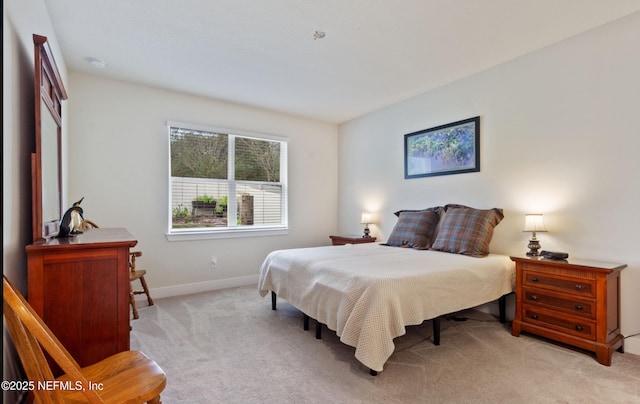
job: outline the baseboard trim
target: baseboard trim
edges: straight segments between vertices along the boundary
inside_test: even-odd
[[[625,353],[629,353],[637,355],[640,355],[640,335],[636,335],[636,336],[626,338],[624,342],[624,349]]]
[[[150,289],[150,293],[153,299],[185,295],[210,291],[228,288],[251,285],[257,285],[259,278],[258,274],[249,276],[240,277],[217,280],[199,282],[172,286],[153,288]],[[146,297],[142,295],[137,295],[136,299],[146,300]]]

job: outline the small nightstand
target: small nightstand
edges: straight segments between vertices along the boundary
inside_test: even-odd
[[[620,333],[620,273],[627,265],[574,259],[564,260],[552,260],[539,257],[510,257],[516,264],[516,311],[512,326],[512,335],[517,336],[524,331],[594,352],[599,363],[609,366],[614,349],[623,352],[623,337]]]
[[[332,245],[358,244],[365,243],[372,243],[376,241],[376,237],[349,236],[343,236],[331,235],[330,238],[332,241]]]

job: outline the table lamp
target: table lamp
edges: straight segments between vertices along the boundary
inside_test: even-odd
[[[373,222],[372,221],[373,216],[371,212],[363,212],[361,216],[361,223],[365,225],[363,238],[370,238],[370,230],[368,225]]]
[[[542,214],[525,214],[525,223],[524,232],[531,232],[532,236],[529,242],[528,246],[529,250],[526,254],[528,256],[537,256],[541,254],[537,251],[541,248],[539,241],[536,236],[536,232],[547,232],[544,223]]]

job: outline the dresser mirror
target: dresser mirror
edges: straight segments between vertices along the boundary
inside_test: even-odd
[[[33,34],[35,52],[34,57],[35,117],[35,152],[31,156],[32,184],[32,226],[34,242],[52,237],[58,234],[59,222],[62,215],[62,180],[61,157],[62,106],[61,101],[67,99],[67,95],[46,37]]]

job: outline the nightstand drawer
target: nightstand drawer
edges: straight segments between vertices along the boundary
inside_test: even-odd
[[[555,276],[552,274],[548,274],[525,270],[523,273],[523,286],[530,287],[541,288],[563,292],[570,293],[587,297],[591,297],[595,298],[595,281],[586,279],[572,278],[565,276]]]
[[[544,306],[551,309],[566,312],[566,313],[585,317],[595,319],[596,315],[595,310],[595,301],[570,297],[565,295],[556,295],[550,292],[540,289],[524,288],[524,303],[528,304]]]
[[[595,339],[595,323],[581,318],[560,315],[552,312],[548,312],[535,307],[525,305],[524,310],[524,316],[523,321],[534,324],[540,325],[550,329],[555,329],[564,333],[583,337],[591,340]]]

